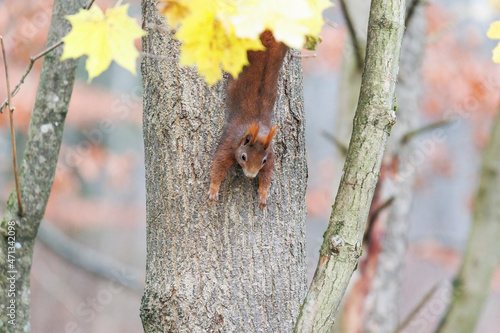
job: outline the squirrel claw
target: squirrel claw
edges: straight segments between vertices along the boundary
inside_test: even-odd
[[[265,194],[259,194],[258,205],[259,203],[259,208],[260,210],[264,210],[267,204],[267,193]]]
[[[210,202],[214,202],[219,200],[219,193],[220,192],[216,191],[217,192],[210,190],[208,196]]]

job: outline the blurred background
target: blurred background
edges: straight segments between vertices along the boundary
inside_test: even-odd
[[[36,245],[32,273],[32,331],[36,333],[71,332],[142,332],[139,310],[145,267],[145,191],[142,128],[142,81],[115,65],[88,86],[86,72],[81,61],[70,105],[59,162],[41,233]],[[499,106],[500,65],[492,64],[491,53],[497,42],[486,37],[489,24],[500,17],[500,2],[484,0],[425,1],[420,10],[424,21],[421,68],[414,67],[419,89],[413,130],[433,123],[441,129],[438,141],[431,131],[424,131],[414,138],[410,154],[414,157],[411,170],[413,199],[409,213],[409,244],[404,260],[400,314],[402,320],[438,282],[438,290],[429,306],[420,313],[426,324],[407,328],[404,332],[431,332],[444,311],[452,288],[450,280],[459,269],[471,221],[471,210],[478,183],[482,151],[488,141],[492,122]],[[323,233],[326,228],[341,174],[343,141],[352,126],[352,117],[345,122],[341,112],[349,95],[357,96],[360,88],[346,83],[355,56],[341,8],[337,2],[335,7],[325,12],[328,22],[322,33],[323,40],[315,58],[303,58],[307,145],[309,169],[307,235],[309,280],[314,272]],[[0,34],[5,37],[12,85],[18,81],[29,63],[29,57],[42,51],[45,47],[53,0],[0,0]],[[16,136],[21,157],[42,62],[38,61],[14,100]],[[8,116],[5,112],[0,119],[0,215],[5,209],[5,203],[14,186]],[[497,269],[490,287],[489,299],[476,333],[500,333],[500,271]],[[361,22],[367,18],[369,0],[356,0],[349,3],[352,19]],[[140,1],[134,0],[129,13],[140,21]],[[6,98],[3,65],[0,72],[0,101]],[[96,0],[100,8],[113,7],[116,1]],[[366,25],[359,23],[358,38],[366,37]],[[74,261],[84,262],[87,267],[73,265]]]

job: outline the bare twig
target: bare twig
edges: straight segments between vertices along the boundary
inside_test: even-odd
[[[348,154],[347,153],[348,147],[339,140],[338,138],[331,134],[325,131],[323,131],[322,134],[325,138],[334,143],[334,144],[341,153],[343,158],[344,157]]]
[[[91,6],[92,6],[95,1],[96,0],[91,0],[87,6],[86,7],[87,10],[89,10]]]
[[[25,79],[31,71],[35,61],[39,59],[58,47],[65,43],[62,40],[58,42],[47,48],[38,54],[34,56],[30,57],[30,63],[24,74],[23,74],[21,78],[12,91],[12,92],[11,96],[15,96],[18,91],[20,87],[24,82]],[[0,106],[0,112],[1,114],[8,103],[7,98]],[[87,11],[92,6],[95,1],[96,0],[91,0],[87,6],[86,7]]]
[[[415,11],[415,10],[421,2],[421,0],[413,0],[410,5],[408,9],[407,14],[405,20],[405,24],[407,30],[408,28],[408,26],[411,21],[412,18]]]
[[[18,204],[18,215],[21,216],[23,215],[23,208],[22,204],[18,173],[17,155],[14,124],[13,115],[14,107],[12,106],[10,86],[9,80],[7,59],[5,50],[4,41],[2,36],[0,36],[0,42],[2,50],[3,58],[4,62],[6,79],[7,97],[7,102],[9,110],[10,127],[12,148],[13,158],[13,162],[15,182]]]
[[[37,237],[44,244],[57,254],[71,263],[91,273],[113,281],[136,293],[142,293],[144,286],[142,275],[136,268],[130,267],[96,251],[79,244],[67,236],[57,228],[50,225],[45,219],[39,226]]]
[[[432,130],[438,128],[449,125],[450,123],[454,121],[454,119],[445,119],[422,127],[409,132],[405,134],[401,140],[402,145],[407,143],[416,136]]]
[[[344,0],[339,0],[341,7],[343,15],[346,21],[351,38],[353,46],[356,59],[357,65],[358,70],[362,70],[364,65],[363,56],[361,50],[360,44],[358,39],[356,31],[353,24],[352,18],[351,18],[347,7]]]
[[[317,54],[292,54],[292,57],[301,58],[316,58],[317,56]]]
[[[438,288],[441,284],[441,282],[435,284],[431,290],[429,290],[418,304],[408,315],[402,323],[395,329],[394,333],[398,333],[403,331],[406,327],[415,317],[428,302],[437,290]]]
[[[370,214],[369,219],[368,225],[369,227],[372,226],[380,213],[387,208],[394,202],[395,198],[393,195],[392,197],[391,197],[379,206]]]
[[[334,28],[339,28],[339,24],[338,23],[331,20],[327,18],[324,18],[325,23],[328,25],[329,25]]]
[[[38,54],[34,56],[30,57],[30,63],[28,67],[23,75],[17,84],[12,91],[12,95],[10,96],[15,96],[18,91],[20,87],[24,82],[25,79],[30,72],[36,60],[37,60],[44,56],[56,48],[63,44],[63,42],[59,41]],[[3,112],[3,110],[6,106],[8,104],[8,100],[6,99],[0,106],[0,112]]]

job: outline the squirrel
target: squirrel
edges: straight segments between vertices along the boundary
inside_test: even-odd
[[[264,31],[260,37],[262,44],[266,47],[266,51],[247,51],[249,65],[244,68],[236,80],[230,76],[226,90],[226,117],[222,135],[218,146],[215,152],[210,172],[211,181],[208,200],[215,201],[219,199],[219,188],[229,169],[237,163],[241,166],[245,175],[250,178],[254,178],[258,175],[259,184],[258,197],[259,208],[263,210],[267,203],[267,193],[274,169],[274,156],[271,142],[279,126],[271,126],[273,110],[277,95],[279,73],[288,48],[284,43],[277,42],[270,31]]]

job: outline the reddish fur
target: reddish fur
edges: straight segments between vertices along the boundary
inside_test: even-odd
[[[276,133],[279,126],[277,125],[276,125],[272,127],[268,135],[264,141],[263,144],[264,149],[267,149],[270,145],[272,140]]]
[[[267,190],[271,181],[274,168],[274,159],[271,142],[279,126],[271,126],[272,114],[277,95],[279,73],[285,56],[288,50],[287,46],[274,40],[271,32],[267,31],[261,34],[261,40],[267,51],[248,51],[249,66],[245,67],[237,79],[229,78],[227,89],[226,108],[226,121],[222,135],[214,157],[210,173],[211,180],[209,197],[212,201],[218,199],[218,192],[222,181],[229,170],[237,162],[237,158],[242,150],[246,154],[248,159],[242,166],[245,172],[253,175],[258,171],[259,187],[259,205],[262,210],[265,206],[267,201]],[[267,162],[262,166],[263,157],[267,157]]]
[[[249,144],[253,146],[256,142],[258,138],[258,135],[260,127],[257,123],[253,122],[250,126],[245,135],[245,136],[250,134],[251,136],[252,134],[252,138]]]

